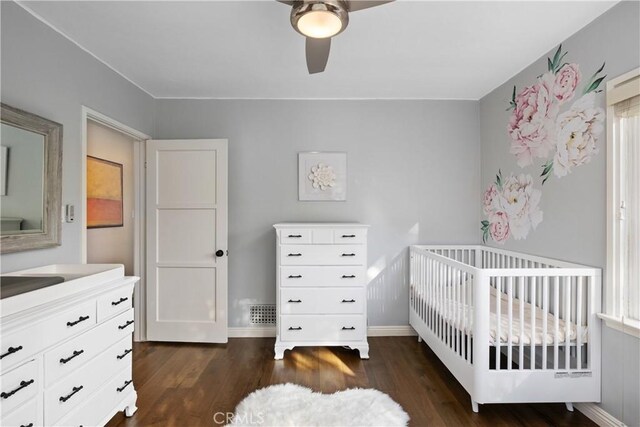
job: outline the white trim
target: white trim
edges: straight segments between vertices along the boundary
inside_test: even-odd
[[[640,339],[640,321],[622,317],[618,317],[612,316],[602,313],[598,313],[598,317],[603,320],[608,327],[613,329],[635,337]]]
[[[229,97],[187,96],[182,97],[160,96],[156,96],[155,99],[162,100],[268,100],[291,101],[478,101],[482,98],[437,98],[415,97]]]
[[[415,330],[409,325],[398,325],[396,326],[369,326],[368,328],[367,335],[370,337],[377,337],[400,336],[416,336],[417,334]]]
[[[617,274],[620,261],[619,245],[620,224],[618,218],[620,201],[619,186],[619,179],[620,151],[613,133],[615,116],[614,103],[623,100],[618,96],[613,96],[615,90],[640,76],[640,67],[621,75],[606,82],[607,109],[606,116],[606,138],[607,162],[606,179],[607,191],[606,202],[607,222],[606,226],[607,240],[606,280],[605,285],[605,315],[610,320],[622,317],[624,313],[623,309],[624,299],[623,293],[618,284],[619,280]]]
[[[257,327],[228,327],[228,334],[229,338],[253,338],[276,337],[276,330],[275,326]],[[400,325],[396,326],[372,326],[368,327],[367,336],[372,337],[405,336],[416,336],[417,334],[411,326],[407,325]]]
[[[112,66],[76,41],[33,10],[27,5],[28,1],[21,0],[17,0],[14,2],[30,14],[72,43],[111,70],[146,94],[155,99],[155,96]]]
[[[599,426],[602,427],[622,427],[626,425],[603,409],[602,407],[595,403],[575,403],[574,407],[584,415]]]
[[[136,325],[134,336],[135,341],[146,341],[146,273],[144,267],[146,263],[145,226],[145,188],[146,188],[144,167],[145,163],[145,141],[151,137],[101,113],[83,105],[81,109],[81,127],[82,131],[81,144],[81,201],[85,204],[87,191],[86,184],[86,161],[88,140],[87,129],[88,120],[101,124],[126,135],[134,139],[134,186],[135,190],[134,223],[134,275],[141,278],[134,290],[134,298],[136,302],[134,306]],[[87,264],[87,228],[86,205],[81,210],[81,262]]]

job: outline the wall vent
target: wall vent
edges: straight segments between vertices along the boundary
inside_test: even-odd
[[[256,325],[275,325],[276,321],[276,304],[253,304],[249,306],[250,310],[250,323]]]

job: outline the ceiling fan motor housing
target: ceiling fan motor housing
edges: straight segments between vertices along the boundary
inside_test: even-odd
[[[328,12],[338,17],[342,24],[340,30],[332,36],[337,35],[344,31],[349,23],[348,8],[346,1],[338,0],[300,0],[294,2],[291,13],[290,18],[291,23],[294,29],[301,34],[306,36],[308,36],[299,30],[298,22],[301,17],[311,12]]]

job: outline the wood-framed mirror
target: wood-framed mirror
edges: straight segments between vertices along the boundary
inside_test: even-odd
[[[28,112],[0,103],[0,253],[10,253],[59,246],[61,242],[62,139],[62,125]]]

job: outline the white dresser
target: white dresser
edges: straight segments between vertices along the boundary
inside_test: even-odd
[[[137,396],[132,383],[132,333],[134,329],[132,296],[137,277],[125,277],[122,265],[84,265],[56,265],[5,274],[9,276],[35,277],[38,282],[42,276],[55,276],[65,278],[63,283],[42,287],[21,294],[6,296],[8,287],[3,283],[3,297],[0,301],[0,426],[93,426],[104,425],[119,411],[125,410],[127,416],[133,415]],[[24,282],[27,288],[35,285]]]
[[[275,359],[283,359],[284,351],[299,346],[345,346],[359,350],[361,358],[368,359],[366,290],[367,240],[368,226],[355,223],[283,223],[274,225],[277,235],[277,328],[275,348]]]

